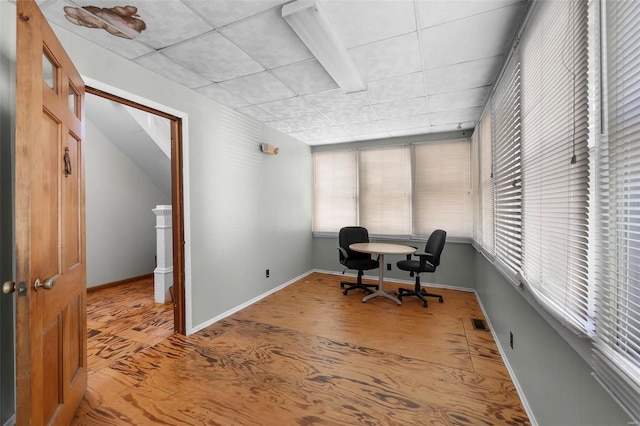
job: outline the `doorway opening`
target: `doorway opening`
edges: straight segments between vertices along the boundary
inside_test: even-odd
[[[182,118],[176,116],[136,101],[87,85],[86,90],[87,95],[93,95],[106,100],[164,119],[168,122],[170,138],[170,145],[167,150],[170,155],[170,183],[169,188],[170,192],[171,218],[172,231],[171,231],[173,259],[173,283],[171,291],[171,301],[173,308],[173,331],[184,335],[187,331],[185,303],[185,277],[184,222],[183,158]],[[153,215],[150,209],[148,215]]]

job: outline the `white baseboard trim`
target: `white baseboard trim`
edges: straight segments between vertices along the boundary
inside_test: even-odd
[[[475,289],[464,287],[454,286],[435,283],[421,282],[421,286],[427,286],[433,288],[438,288],[455,290],[460,291],[471,292],[475,293]],[[336,271],[315,269],[310,272],[315,272],[333,275],[339,275],[349,277],[357,278],[357,274],[347,272],[343,273]],[[404,284],[414,286],[416,281],[410,280],[403,280],[385,277],[384,280],[386,282],[390,282],[400,284]],[[373,276],[369,275],[363,275],[363,278],[375,281],[379,279],[378,275]]]
[[[476,298],[486,320],[491,333],[510,376],[526,412],[528,416],[532,426],[538,426],[538,422],[536,420],[532,410],[527,400],[523,390],[518,381],[514,371],[510,364],[505,351],[495,333],[488,315],[476,290],[472,290],[476,294]]]
[[[14,413],[4,424],[3,426],[12,426],[16,425],[16,414]]]
[[[186,333],[188,335],[192,334],[241,310],[276,292],[307,276],[314,271],[308,271],[266,292],[225,312],[217,316],[194,327]]]

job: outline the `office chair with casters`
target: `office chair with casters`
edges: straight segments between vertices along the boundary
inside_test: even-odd
[[[399,288],[397,298],[401,301],[403,296],[416,296],[423,302],[423,306],[427,307],[428,303],[425,297],[437,297],[440,303],[444,302],[441,295],[430,293],[420,287],[420,273],[425,272],[434,273],[440,262],[440,257],[445,244],[446,234],[445,230],[435,230],[430,236],[426,244],[425,253],[414,253],[414,256],[419,257],[419,260],[411,260],[412,255],[407,255],[407,260],[397,261],[397,267],[402,270],[410,271],[410,276],[416,276],[415,286],[413,290],[403,288]]]
[[[347,295],[348,291],[355,289],[360,289],[368,293],[372,293],[370,287],[377,287],[377,284],[365,284],[362,282],[363,270],[377,269],[379,265],[377,260],[372,259],[371,254],[356,252],[349,249],[349,245],[356,243],[369,243],[368,232],[366,228],[357,226],[348,226],[340,229],[339,234],[339,260],[341,264],[345,266],[345,269],[352,269],[358,271],[357,282],[341,282],[340,285],[342,289],[346,285],[350,286],[344,290],[342,294]]]

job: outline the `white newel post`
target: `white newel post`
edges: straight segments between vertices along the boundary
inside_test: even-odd
[[[156,217],[157,253],[157,266],[154,272],[154,288],[155,302],[160,303],[167,303],[171,302],[171,297],[169,289],[173,284],[173,263],[172,240],[172,205],[159,205],[152,210]]]

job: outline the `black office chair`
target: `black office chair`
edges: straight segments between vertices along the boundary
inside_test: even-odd
[[[418,256],[420,260],[411,260],[412,255],[407,255],[407,260],[397,261],[397,267],[402,270],[410,271],[410,276],[416,276],[415,286],[413,290],[403,288],[399,288],[397,298],[401,301],[403,296],[416,296],[423,302],[423,306],[427,307],[428,303],[425,297],[435,297],[439,298],[439,302],[443,303],[443,298],[441,295],[430,293],[421,288],[419,274],[423,272],[435,272],[440,263],[440,257],[445,244],[446,234],[445,230],[435,230],[430,236],[426,244],[425,253],[414,253],[414,256]]]
[[[356,243],[369,243],[368,232],[366,228],[357,226],[348,226],[340,229],[339,234],[339,260],[341,264],[345,266],[345,269],[352,269],[358,271],[357,282],[340,282],[341,289],[348,285],[350,286],[344,290],[342,294],[347,295],[348,291],[355,289],[361,289],[368,293],[372,293],[370,287],[377,287],[377,284],[365,284],[362,282],[363,270],[377,269],[379,265],[377,260],[372,259],[371,254],[356,252],[349,249],[349,245]]]

